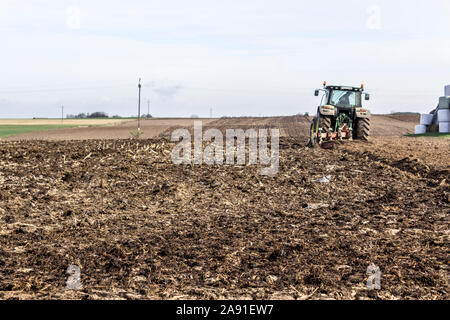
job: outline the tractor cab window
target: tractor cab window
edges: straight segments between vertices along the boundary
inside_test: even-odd
[[[331,94],[330,103],[332,105],[339,107],[345,108],[360,107],[361,105],[361,94],[362,93],[353,91],[337,90],[333,90]]]

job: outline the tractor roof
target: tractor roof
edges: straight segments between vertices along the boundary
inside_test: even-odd
[[[363,92],[364,90],[364,88],[362,87],[356,87],[346,86],[332,85],[328,85],[330,86],[325,86],[326,89],[333,90],[353,91],[359,92]]]

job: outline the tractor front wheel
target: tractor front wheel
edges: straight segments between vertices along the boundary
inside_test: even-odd
[[[308,143],[309,148],[310,147],[315,147],[318,141],[317,142],[317,138],[315,134],[316,124],[316,119],[315,117],[311,124],[310,129],[310,135]]]
[[[321,130],[324,132],[329,132],[331,129],[332,122],[332,118],[328,116],[320,116],[319,121],[319,127],[323,129]]]

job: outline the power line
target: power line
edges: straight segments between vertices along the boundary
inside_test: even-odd
[[[69,91],[90,90],[106,89],[117,88],[124,88],[128,87],[131,88],[134,86],[128,85],[119,85],[115,86],[102,86],[84,87],[62,88],[37,89],[29,90],[20,90],[22,89],[14,90],[0,90],[0,93],[37,93],[52,92]]]
[[[203,87],[180,86],[180,90],[195,90],[230,93],[267,93],[296,94],[300,91],[309,91],[314,90],[315,87],[305,88],[302,87],[296,88],[281,89],[277,88],[274,90],[263,88],[246,88],[234,89]],[[72,91],[95,90],[104,89],[127,88],[132,88],[133,86],[128,84],[124,85],[95,86],[87,87],[75,87],[53,88],[31,89],[21,89],[23,88],[0,90],[1,94],[37,93],[56,92]],[[435,94],[437,90],[412,90],[372,88],[368,87],[368,91],[387,94],[403,95],[401,94],[410,95],[428,95]],[[153,87],[157,90],[158,86],[146,85],[140,85],[146,87]]]

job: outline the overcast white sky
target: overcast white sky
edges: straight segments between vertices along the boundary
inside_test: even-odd
[[[445,85],[450,83],[450,0],[406,1],[377,0],[371,1],[342,0],[338,1],[245,0],[209,1],[197,0],[123,1],[105,0],[41,1],[1,0],[0,5],[0,117],[59,117],[62,103],[67,113],[103,111],[124,116],[137,114],[137,79],[142,76],[144,85],[142,93],[143,112],[147,111],[148,98],[153,116],[208,116],[212,106],[214,116],[233,115],[286,115],[315,110],[319,100],[312,93],[325,79],[329,83],[359,86],[363,82],[372,96],[369,106],[375,114],[396,111],[410,111],[427,112],[436,105]]]

